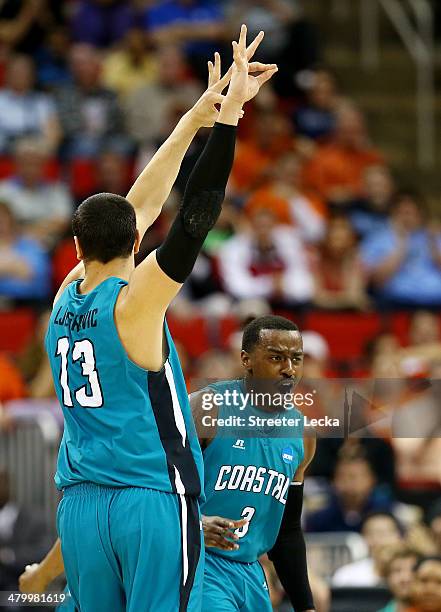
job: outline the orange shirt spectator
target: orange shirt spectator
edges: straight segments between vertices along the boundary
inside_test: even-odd
[[[260,185],[266,177],[266,172],[277,157],[292,148],[293,141],[288,120],[283,114],[272,111],[262,111],[256,115],[253,134],[251,138],[239,140],[236,147],[235,161],[232,170],[231,181],[234,191],[241,193],[246,192]]]
[[[340,204],[357,198],[362,195],[364,173],[367,167],[382,162],[382,157],[380,153],[371,147],[368,141],[364,120],[360,112],[353,108],[346,106],[339,110],[335,140],[332,143],[319,147],[317,151],[305,166],[303,176],[305,184],[317,190],[323,198]]]
[[[18,399],[26,396],[26,390],[24,382],[19,371],[5,353],[0,353],[0,401],[4,402],[9,400]]]
[[[296,226],[301,236],[304,240],[313,242],[321,239],[325,231],[327,210],[324,203],[316,194],[304,189],[301,184],[300,177],[301,165],[298,155],[293,152],[287,152],[277,159],[276,163],[272,163],[270,181],[253,193],[245,205],[245,212],[250,216],[263,209],[271,211],[278,223]]]

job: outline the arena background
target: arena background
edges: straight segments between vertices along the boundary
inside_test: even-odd
[[[204,88],[207,58],[220,49],[226,67],[231,59],[229,42],[244,21],[252,32],[267,31],[257,59],[280,64],[277,79],[260,93],[241,121],[235,161],[222,216],[207,240],[192,275],[167,315],[190,389],[204,380],[239,376],[240,329],[251,317],[273,311],[294,319],[304,334],[305,377],[323,383],[322,405],[339,384],[346,388],[348,380],[396,379],[400,391],[388,408],[403,410],[409,420],[397,438],[387,429],[319,438],[317,455],[306,480],[304,518],[312,577],[318,611],[378,611],[392,598],[386,589],[390,554],[406,545],[419,554],[441,554],[441,413],[437,385],[441,370],[441,202],[439,193],[441,88],[440,2],[423,0],[289,0],[231,1],[5,0],[0,3],[0,591],[15,590],[24,565],[42,558],[55,536],[54,515],[58,499],[52,480],[62,424],[43,347],[48,311],[56,289],[76,261],[69,225],[72,210],[87,196],[100,190],[125,195],[134,177]],[[160,243],[177,208],[188,174],[208,135],[201,130],[190,149],[173,192],[162,214],[143,240],[142,257]],[[269,562],[265,561],[276,611],[291,610]],[[377,510],[391,512],[399,522],[399,529],[387,518],[361,530],[366,513]],[[380,391],[371,401],[374,411],[385,401]]]

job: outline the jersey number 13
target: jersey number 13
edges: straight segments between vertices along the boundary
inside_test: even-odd
[[[72,349],[71,359],[73,364],[80,361],[81,365],[82,376],[88,379],[86,384],[74,390],[69,389],[68,357],[70,349],[69,340],[66,336],[58,339],[56,356],[61,357],[60,379],[60,383],[63,393],[63,404],[68,407],[73,407],[72,393],[80,406],[87,408],[98,408],[103,406],[103,396],[98,373],[95,367],[96,365],[94,347],[91,341],[87,339],[75,342]]]

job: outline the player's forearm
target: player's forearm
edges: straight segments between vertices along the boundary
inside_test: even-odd
[[[57,539],[55,543],[44,559],[40,562],[40,569],[48,584],[49,583],[56,578],[64,572],[64,564],[61,549],[61,544],[60,539]]]
[[[283,518],[277,540],[273,548],[268,554],[273,563],[281,583],[289,597],[296,612],[306,612],[314,609],[313,598],[309,582],[307,566],[306,549],[301,523],[301,517],[303,501],[303,484],[296,484],[290,486]]]
[[[134,206],[137,216],[138,228],[142,237],[146,230],[160,214],[163,205],[170,193],[179,172],[182,161],[200,126],[190,109],[181,119],[169,137],[158,150],[149,163],[137,179],[127,195],[127,199]]]
[[[234,125],[216,123],[206,145],[197,162],[189,178],[185,192],[182,205],[165,241],[157,251],[156,256],[159,266],[165,274],[178,283],[183,283],[191,271],[202,246],[209,231],[215,224],[220,214],[226,186],[233,162],[236,136],[236,129]]]
[[[228,125],[237,126],[239,121],[243,104],[242,103],[231,98],[227,95],[223,103],[222,103],[218,119],[218,123]]]

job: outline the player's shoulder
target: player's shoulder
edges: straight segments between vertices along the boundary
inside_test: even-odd
[[[196,390],[190,394],[190,402],[194,405],[201,402],[208,397],[211,396],[223,394],[228,390],[229,391],[239,388],[240,381],[235,379],[230,379],[226,380],[206,382],[208,383]]]

